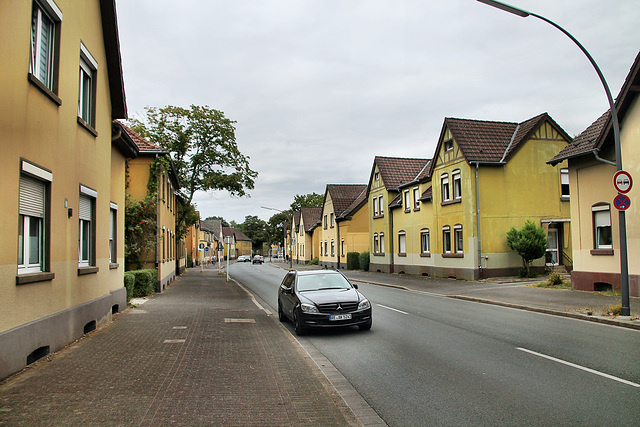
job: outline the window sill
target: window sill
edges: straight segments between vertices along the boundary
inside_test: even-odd
[[[30,273],[18,275],[16,277],[16,285],[22,285],[26,284],[53,280],[55,277],[55,273],[47,272],[40,272],[38,273]]]
[[[614,255],[614,250],[612,249],[592,249],[590,252],[591,255],[602,256],[610,256]]]
[[[371,255],[376,256],[385,256],[385,253],[374,253]]]
[[[462,201],[462,199],[452,199],[454,200],[450,200],[441,202],[441,206],[451,205],[461,203]]]
[[[119,268],[119,264],[117,263],[110,263],[109,268],[112,269],[117,269]]]
[[[429,253],[422,253],[421,252],[420,257],[431,257],[431,254]]]
[[[413,211],[415,212],[420,211],[420,210],[419,206],[418,208],[414,208]]]
[[[570,197],[568,196],[563,196],[559,199],[562,201],[568,202],[570,201]]]
[[[62,100],[50,89],[46,86],[36,77],[30,73],[28,75],[28,80],[55,103],[59,106],[63,105],[62,104]]]
[[[88,123],[84,121],[81,117],[77,117],[77,122],[85,129],[95,137],[97,138],[98,137],[98,133],[93,126],[92,126]]]
[[[407,254],[405,253],[398,253],[397,256],[400,257],[407,257]]]
[[[384,215],[375,215],[374,214],[373,219],[377,219],[384,218]]]
[[[78,267],[77,274],[78,276],[98,273],[99,269],[99,267],[93,266],[90,266],[86,267]]]
[[[441,255],[444,258],[463,258],[465,254],[461,253],[445,253]]]

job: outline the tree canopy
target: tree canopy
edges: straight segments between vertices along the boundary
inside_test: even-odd
[[[545,255],[547,247],[547,238],[543,229],[537,226],[532,221],[527,220],[523,228],[519,230],[513,227],[507,232],[507,243],[510,248],[518,253],[522,257],[523,267],[526,271],[528,277],[530,274],[530,262],[537,259]]]
[[[322,207],[324,200],[324,194],[318,194],[314,192],[304,195],[295,195],[294,200],[290,205],[290,209],[295,212],[300,211],[302,207]]]
[[[191,205],[196,191],[205,191],[226,190],[233,196],[247,196],[246,191],[254,188],[254,181],[258,174],[249,168],[249,157],[241,153],[236,142],[234,122],[227,118],[223,112],[204,106],[192,105],[189,109],[175,106],[169,106],[161,108],[145,107],[146,117],[144,121],[134,119],[130,121],[130,127],[140,135],[169,152],[177,174],[186,205]],[[187,218],[183,216],[178,220],[182,225]]]

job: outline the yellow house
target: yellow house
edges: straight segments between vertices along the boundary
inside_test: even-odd
[[[182,251],[178,254],[178,242],[176,238],[176,229],[178,210],[178,196],[179,182],[168,152],[146,140],[122,123],[116,122],[130,137],[138,147],[140,156],[128,162],[128,172],[126,192],[130,199],[130,203],[143,203],[146,199],[150,201],[154,209],[156,227],[154,231],[155,237],[155,244],[151,250],[136,254],[132,258],[137,259],[128,268],[133,269],[156,268],[158,276],[158,287],[157,291],[161,292],[174,280],[179,269],[179,260],[183,255]]]
[[[621,288],[620,236],[619,213],[612,202],[618,193],[613,187],[613,177],[616,171],[611,115],[609,109],[548,163],[556,165],[568,162],[571,199],[571,210],[574,268],[571,275],[573,289],[592,291]],[[629,286],[629,295],[640,296],[640,264],[634,261],[640,257],[640,211],[638,207],[640,200],[640,106],[638,91],[640,84],[640,53],[636,58],[616,100],[616,108],[620,124],[621,154],[623,170],[629,172],[635,182],[626,194],[632,203],[625,213]]]
[[[546,256],[533,264],[540,267],[571,264],[570,213],[566,161],[558,168],[550,168],[545,162],[572,140],[546,112],[521,123],[496,122],[449,118],[445,119],[436,150],[427,175],[431,182],[431,204],[433,215],[419,229],[412,228],[412,238],[418,240],[418,233],[428,232],[430,265],[418,268],[420,273],[434,276],[460,278],[470,280],[491,276],[517,274],[522,265],[521,257],[507,247],[506,234],[511,227],[521,228],[527,219],[533,221],[547,232],[549,248]],[[399,239],[401,221],[394,216],[394,238]],[[418,244],[406,246],[412,250],[414,257],[423,251],[417,251]],[[406,210],[397,216],[415,215]],[[427,191],[425,182],[418,191]]]
[[[2,155],[0,159],[0,196],[4,209],[0,225],[2,240],[0,258],[0,378],[6,377],[110,321],[112,314],[126,307],[126,290],[123,285],[124,259],[125,161],[138,155],[133,142],[112,125],[112,120],[127,116],[114,0],[37,0],[0,2],[0,30],[2,83],[0,87],[0,134],[2,138]]]
[[[321,227],[319,265],[331,268],[346,268],[346,253],[352,251],[368,251],[368,218],[362,208],[367,206],[366,193],[367,185],[351,184],[327,184],[325,194],[321,217]]]
[[[231,254],[231,258],[236,258],[242,255],[248,256],[252,256],[253,251],[252,248],[252,240],[238,229],[231,227],[225,227],[224,232],[225,236],[233,236],[235,244],[235,255]]]
[[[300,212],[294,214],[295,227],[296,253],[294,257],[295,262],[301,264],[306,264],[318,255],[317,249],[314,251],[317,247],[313,241],[314,232],[319,222],[322,215],[322,207],[302,207]]]
[[[395,254],[393,238],[393,216],[387,210],[388,206],[399,194],[399,188],[402,184],[415,181],[424,174],[429,163],[429,159],[403,158],[375,156],[366,193],[368,209],[370,260],[370,270],[381,272],[394,272]]]

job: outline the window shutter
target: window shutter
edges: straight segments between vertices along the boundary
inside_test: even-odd
[[[608,210],[606,211],[595,211],[594,213],[595,218],[594,219],[596,227],[611,227],[610,213]]]
[[[79,203],[79,219],[84,220],[91,221],[92,217],[91,198],[85,195],[80,194]]]
[[[19,190],[20,194],[19,207],[19,213],[22,215],[32,216],[33,217],[44,218],[45,206],[45,187],[44,183],[38,180],[23,175],[20,177]]]

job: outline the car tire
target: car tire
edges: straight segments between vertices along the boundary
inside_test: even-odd
[[[371,329],[372,325],[372,321],[370,321],[367,323],[358,325],[358,326],[361,331],[367,331]]]
[[[278,318],[280,322],[286,322],[287,320],[287,318],[282,309],[280,302],[278,304]]]
[[[294,311],[293,318],[293,320],[295,332],[297,336],[301,336],[305,334],[305,329],[297,313],[297,312]]]

